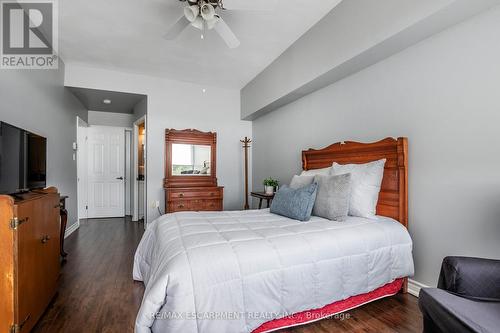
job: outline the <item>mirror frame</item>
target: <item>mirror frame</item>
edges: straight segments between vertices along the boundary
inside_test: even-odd
[[[165,146],[166,152],[165,157],[165,171],[164,188],[171,187],[202,187],[217,186],[216,169],[216,133],[212,132],[202,132],[195,129],[187,129],[183,130],[167,129],[165,133]],[[188,144],[210,146],[211,148],[211,175],[192,177],[194,176],[172,175],[172,144]]]

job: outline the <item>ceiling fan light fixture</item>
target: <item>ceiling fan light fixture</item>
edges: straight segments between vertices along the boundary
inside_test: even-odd
[[[188,6],[184,8],[184,15],[189,22],[194,22],[199,16],[199,6],[195,5],[191,5],[193,6]]]
[[[214,16],[211,20],[207,20],[206,22],[208,30],[211,30],[216,26],[220,19],[220,16],[218,15],[214,15]]]
[[[208,3],[204,3],[201,7],[201,10],[200,10],[202,18],[207,21],[211,20],[214,18],[215,14],[215,7]]]
[[[194,27],[200,30],[203,30],[204,28],[204,20],[199,16],[190,24]]]
[[[184,13],[170,29],[164,37],[167,40],[172,40],[178,37],[188,26],[192,26],[201,31],[201,39],[204,39],[206,30],[214,30],[222,38],[229,48],[235,48],[239,46],[240,42],[232,30],[219,14],[215,13],[217,9],[224,10],[225,8],[223,4],[226,0],[179,0],[188,5],[183,8]],[[273,2],[278,0],[252,0],[247,2],[255,3],[253,1],[269,1]],[[243,0],[238,0],[243,2]]]

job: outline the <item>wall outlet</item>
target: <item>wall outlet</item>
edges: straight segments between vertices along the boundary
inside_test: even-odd
[[[152,207],[154,208],[158,208],[160,205],[160,203],[157,199],[155,202],[154,200]]]

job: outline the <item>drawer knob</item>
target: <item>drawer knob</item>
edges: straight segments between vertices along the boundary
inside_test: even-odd
[[[179,197],[184,197],[184,195],[185,194],[181,193],[180,192]]]
[[[210,195],[213,196],[215,195],[214,192],[210,192]]]
[[[184,208],[184,206],[185,205],[182,204],[178,205],[178,208]]]

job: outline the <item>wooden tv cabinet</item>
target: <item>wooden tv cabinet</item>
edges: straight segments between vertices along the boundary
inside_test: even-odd
[[[41,316],[56,292],[60,269],[60,197],[56,188],[49,188],[43,191],[31,192],[15,197],[0,195],[0,328],[0,332],[24,333],[31,330]]]

